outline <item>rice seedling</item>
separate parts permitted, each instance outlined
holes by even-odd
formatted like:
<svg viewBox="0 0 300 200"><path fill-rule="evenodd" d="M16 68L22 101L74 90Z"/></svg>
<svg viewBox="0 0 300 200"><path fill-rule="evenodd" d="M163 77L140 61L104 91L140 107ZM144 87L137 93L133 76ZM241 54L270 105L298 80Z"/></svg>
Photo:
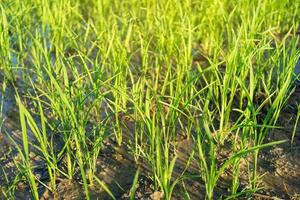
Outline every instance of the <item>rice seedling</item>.
<svg viewBox="0 0 300 200"><path fill-rule="evenodd" d="M293 130L292 138L291 139L291 143L293 143L295 135L297 129L298 121L299 123L300 113L300 107L298 104L298 106L297 110L298 108L297 113L296 120Z"/></svg>
<svg viewBox="0 0 300 200"><path fill-rule="evenodd" d="M196 198L217 199L251 198L253 194L265 190L260 184L263 179L259 162L265 150L284 145L285 139L275 140L272 133L286 128L283 120L290 97L295 94L295 66L299 59L299 1L281 0L247 0L243 1L213 0L178 0L126 0L122 1L94 0L88 1L50 0L5 0L0 3L0 39L1 129L19 159L12 164L17 172L12 180L8 178L4 164L0 163L5 175L0 180L6 183L4 195L13 197L19 182L24 181L30 189L32 199L40 199L42 191L47 190L52 195L60 195L64 181L68 180L78 186L86 199L91 199L103 192L111 199L120 199L127 195L131 199L143 198L141 194L148 190L163 199L182 198L192 199ZM125 185L114 183L115 177L108 177L114 173L121 176L122 172L115 172L110 160L131 163L136 172ZM292 117L295 121L292 131L285 131L293 145L297 144L299 109ZM12 107L5 111L7 90L13 91ZM19 131L20 141L15 136L10 125L11 121ZM41 167L47 176L42 178L36 173ZM111 153L124 148L121 158ZM140 180L141 175L149 180L150 186L145 183ZM191 188L188 183L198 184L197 190ZM18 117L12 118L12 112L16 112ZM37 163L33 157L37 157L41 160Z"/></svg>

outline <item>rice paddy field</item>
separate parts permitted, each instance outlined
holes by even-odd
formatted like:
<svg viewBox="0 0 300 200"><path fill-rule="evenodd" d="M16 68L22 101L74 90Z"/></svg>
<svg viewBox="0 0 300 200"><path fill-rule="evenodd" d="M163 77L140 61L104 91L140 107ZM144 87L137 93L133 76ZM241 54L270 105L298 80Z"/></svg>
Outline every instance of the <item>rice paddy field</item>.
<svg viewBox="0 0 300 200"><path fill-rule="evenodd" d="M0 0L0 199L58 199L141 200L256 199L276 200L285 199L300 199L300 85L300 0Z"/></svg>

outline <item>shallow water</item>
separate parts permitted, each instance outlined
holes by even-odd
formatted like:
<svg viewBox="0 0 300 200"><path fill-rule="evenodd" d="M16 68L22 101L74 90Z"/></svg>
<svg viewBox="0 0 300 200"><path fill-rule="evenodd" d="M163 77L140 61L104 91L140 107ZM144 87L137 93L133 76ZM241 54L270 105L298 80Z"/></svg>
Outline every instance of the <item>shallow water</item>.
<svg viewBox="0 0 300 200"><path fill-rule="evenodd" d="M298 84L300 84L300 76L299 78L300 74L300 57L298 61L296 64L294 71L296 77L298 77L297 80Z"/></svg>

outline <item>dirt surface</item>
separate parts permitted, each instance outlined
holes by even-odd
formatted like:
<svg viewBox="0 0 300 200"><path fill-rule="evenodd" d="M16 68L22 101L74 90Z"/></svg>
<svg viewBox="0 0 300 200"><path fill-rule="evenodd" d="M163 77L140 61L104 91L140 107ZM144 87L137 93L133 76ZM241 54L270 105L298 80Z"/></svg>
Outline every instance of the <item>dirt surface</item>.
<svg viewBox="0 0 300 200"><path fill-rule="evenodd" d="M263 150L259 161L261 173L265 173L262 184L266 187L266 194L272 196L276 196L283 199L300 199L300 124L298 123L293 143L289 142L283 144L273 148L265 150ZM279 123L282 127L282 129L276 129L269 133L268 141L282 140L286 139L290 141L294 127L294 118L296 114L297 110L297 105L300 99L300 88L297 88L295 92L292 95L288 103L287 108L283 112L279 119Z"/></svg>

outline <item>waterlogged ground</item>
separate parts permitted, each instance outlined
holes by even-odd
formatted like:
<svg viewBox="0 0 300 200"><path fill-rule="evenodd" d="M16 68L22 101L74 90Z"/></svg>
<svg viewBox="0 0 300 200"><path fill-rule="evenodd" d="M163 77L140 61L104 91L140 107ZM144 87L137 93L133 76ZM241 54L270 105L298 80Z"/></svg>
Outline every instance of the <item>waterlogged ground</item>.
<svg viewBox="0 0 300 200"><path fill-rule="evenodd" d="M294 141L292 145L288 142L284 144L263 150L259 159L259 170L262 177L260 181L260 185L263 189L253 194L254 199L300 199L300 125L297 125ZM117 199L129 199L129 191L132 185L133 178L138 168L140 169L140 173L136 195L136 199L159 199L163 198L163 194L159 192L155 192L151 181L147 176L151 172L144 163L140 162L138 166L134 164L134 159L129 155L129 150L125 144L119 148L112 139L108 139L105 144L98 161L98 177L106 183ZM13 181L12 178L16 176L16 162L18 162L18 155L14 145L8 137L12 137L17 143L22 144L18 112L14 98L14 90L9 83L6 89L4 95L0 94L0 100L3 101L3 114L4 122L1 130L0 139L0 180L1 186ZM284 111L280 118L279 123L283 128L270 131L268 139L270 141L286 139L290 140L294 126L294 120L297 110L297 104L300 98L300 90L298 87L289 100L288 106ZM81 181L71 181L64 178L58 178L57 188L54 194L50 193L45 187L40 187L39 193L42 199L84 199L84 195ZM185 195L184 191L187 190L191 199L204 199L205 189L203 183L197 178L191 178L184 181L185 188L175 188L173 199L182 199ZM181 172L186 164L193 149L194 145L191 139L184 138L178 138L178 159L176 163L174 175ZM31 158L35 165L40 167L35 169L35 173L39 176L40 180L47 182L47 172L39 156L32 153ZM215 191L217 197L227 194L231 175L229 170L222 177L218 187ZM28 186L24 182L19 182L14 190L16 199L31 199ZM110 199L108 195L96 184L90 188L92 199ZM127 119L123 121L126 124L124 144L129 141L132 136L131 130L132 122ZM224 145L223 151L218 153L219 160L223 160L227 158L231 151ZM188 174L193 175L197 175L197 164L191 163L188 168ZM248 175L241 173L241 180L246 180ZM245 159L243 170L247 171L247 163ZM57 138L57 148L61 148L59 140ZM300 69L300 63L299 61L296 69ZM61 165L65 164L62 159ZM5 199L2 195L0 199Z"/></svg>

